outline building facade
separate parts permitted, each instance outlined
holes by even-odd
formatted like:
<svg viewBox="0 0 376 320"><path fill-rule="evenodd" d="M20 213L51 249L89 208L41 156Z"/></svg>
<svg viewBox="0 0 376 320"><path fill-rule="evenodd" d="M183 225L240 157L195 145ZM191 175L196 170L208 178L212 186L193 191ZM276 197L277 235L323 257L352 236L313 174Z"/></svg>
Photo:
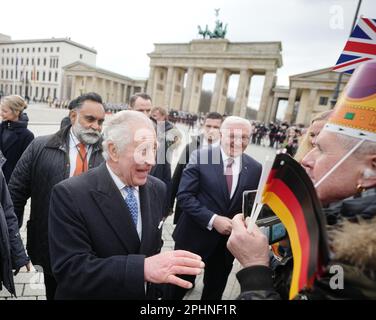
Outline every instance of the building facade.
<svg viewBox="0 0 376 320"><path fill-rule="evenodd" d="M0 96L17 94L36 101L70 100L81 94L93 91L98 92L106 103L123 104L128 102L131 94L146 90L146 80L137 80L106 70L96 67L96 61L97 51L93 49L72 41L68 38L57 39L25 40L13 40L8 36L0 34Z"/></svg>
<svg viewBox="0 0 376 320"><path fill-rule="evenodd" d="M63 67L76 61L80 61L88 64L95 65L97 52L95 50L74 42L67 38L59 39L23 40L13 40L9 37L2 35L0 38L0 89L2 95L17 94L34 99L38 101L57 98L61 99L64 71Z"/></svg>
<svg viewBox="0 0 376 320"><path fill-rule="evenodd" d="M75 62L64 67L64 76L62 96L65 99L70 100L82 94L89 92L96 92L102 96L104 102L107 102L117 104L124 104L128 102L131 95L138 92L145 91L146 80L135 80L119 74L80 62Z"/></svg>

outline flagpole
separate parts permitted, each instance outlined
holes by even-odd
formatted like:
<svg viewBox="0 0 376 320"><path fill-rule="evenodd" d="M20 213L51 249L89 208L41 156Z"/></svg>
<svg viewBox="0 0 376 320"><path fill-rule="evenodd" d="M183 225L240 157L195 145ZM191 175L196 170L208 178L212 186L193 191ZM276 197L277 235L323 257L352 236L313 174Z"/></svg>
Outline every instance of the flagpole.
<svg viewBox="0 0 376 320"><path fill-rule="evenodd" d="M331 100L331 109L333 109L337 101L339 94L341 82L342 82L343 72L340 72L332 99ZM358 20L358 16L362 0L359 0L353 22L350 32L350 36L351 36L357 20Z"/></svg>

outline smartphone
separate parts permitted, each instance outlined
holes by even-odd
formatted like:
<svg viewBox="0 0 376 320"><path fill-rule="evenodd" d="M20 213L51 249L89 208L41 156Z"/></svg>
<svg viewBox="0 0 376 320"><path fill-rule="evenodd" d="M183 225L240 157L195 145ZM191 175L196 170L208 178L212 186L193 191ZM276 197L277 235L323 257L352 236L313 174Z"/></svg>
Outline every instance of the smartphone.
<svg viewBox="0 0 376 320"><path fill-rule="evenodd" d="M268 205L263 205L262 209L256 222L256 225L262 230L269 240L269 244L272 244L286 238L287 234L286 230L284 226L280 220L274 213ZM243 191L243 210L244 218L249 217L251 214L257 191L258 190Z"/></svg>
<svg viewBox="0 0 376 320"><path fill-rule="evenodd" d="M257 190L248 190L243 192L243 196L242 211L244 215L244 218L249 217L251 214L253 206L257 192Z"/></svg>

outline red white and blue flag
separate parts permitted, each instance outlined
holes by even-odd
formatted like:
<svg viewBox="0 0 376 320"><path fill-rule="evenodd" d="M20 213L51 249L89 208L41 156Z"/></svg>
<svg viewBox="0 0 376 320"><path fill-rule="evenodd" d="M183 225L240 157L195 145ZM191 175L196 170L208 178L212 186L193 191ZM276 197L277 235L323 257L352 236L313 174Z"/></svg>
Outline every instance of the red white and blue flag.
<svg viewBox="0 0 376 320"><path fill-rule="evenodd" d="M349 39L346 44L342 53L337 62L335 67L333 67L332 71L343 72L352 74L355 68L362 63L372 59L376 59L376 19L361 17L358 22L358 23L352 32Z"/></svg>

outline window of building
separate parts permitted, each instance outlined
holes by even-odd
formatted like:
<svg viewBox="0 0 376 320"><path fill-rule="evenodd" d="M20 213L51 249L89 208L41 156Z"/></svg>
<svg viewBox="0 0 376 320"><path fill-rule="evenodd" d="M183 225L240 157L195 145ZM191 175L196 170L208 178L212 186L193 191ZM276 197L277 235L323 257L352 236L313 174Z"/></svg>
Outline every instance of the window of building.
<svg viewBox="0 0 376 320"><path fill-rule="evenodd" d="M39 81L39 70L36 75L36 80Z"/></svg>
<svg viewBox="0 0 376 320"><path fill-rule="evenodd" d="M42 87L41 90L41 99L42 99L46 98L44 96L44 87Z"/></svg>
<svg viewBox="0 0 376 320"><path fill-rule="evenodd" d="M38 96L38 92L39 90L38 89L40 88L36 87L35 90L35 98L39 97Z"/></svg>
<svg viewBox="0 0 376 320"><path fill-rule="evenodd" d="M5 51L4 47L2 50L2 53L6 52Z"/></svg>
<svg viewBox="0 0 376 320"><path fill-rule="evenodd" d="M53 47L51 47L50 50L51 54L53 51Z"/></svg>
<svg viewBox="0 0 376 320"><path fill-rule="evenodd" d="M80 54L80 59L83 59L83 54Z"/></svg>
<svg viewBox="0 0 376 320"><path fill-rule="evenodd" d="M46 62L47 62L45 57L43 61L44 66L46 66Z"/></svg>
<svg viewBox="0 0 376 320"><path fill-rule="evenodd" d="M56 50L59 54L60 49L58 46L56 49Z"/></svg>
<svg viewBox="0 0 376 320"><path fill-rule="evenodd" d="M41 52L41 48L39 46L38 48L38 52L40 53Z"/></svg>
<svg viewBox="0 0 376 320"><path fill-rule="evenodd" d="M45 81L45 72L43 72L42 79L42 81Z"/></svg>
<svg viewBox="0 0 376 320"><path fill-rule="evenodd" d="M12 53L14 53L14 48L12 48Z"/></svg>
<svg viewBox="0 0 376 320"><path fill-rule="evenodd" d="M17 47L16 52L19 53L19 48L18 49Z"/></svg>
<svg viewBox="0 0 376 320"><path fill-rule="evenodd" d="M13 77L13 70L11 70L10 76L11 76L10 78L12 81Z"/></svg>
<svg viewBox="0 0 376 320"><path fill-rule="evenodd" d="M27 58L26 61L26 65L29 65L29 58Z"/></svg>
<svg viewBox="0 0 376 320"><path fill-rule="evenodd" d="M20 79L24 78L23 77L23 71L21 71L20 74Z"/></svg>
<svg viewBox="0 0 376 320"><path fill-rule="evenodd" d="M22 57L21 60L21 65L23 65L24 61Z"/></svg>
<svg viewBox="0 0 376 320"><path fill-rule="evenodd" d="M33 54L35 51L35 47L33 47L32 50Z"/></svg>
<svg viewBox="0 0 376 320"><path fill-rule="evenodd" d="M9 58L7 58L6 61L6 65L9 65Z"/></svg>
<svg viewBox="0 0 376 320"><path fill-rule="evenodd" d="M56 68L58 68L59 60L57 57L56 62Z"/></svg>
<svg viewBox="0 0 376 320"><path fill-rule="evenodd" d="M53 63L53 59L51 57L50 59L50 68L52 68Z"/></svg>
<svg viewBox="0 0 376 320"><path fill-rule="evenodd" d="M54 92L54 96L53 96L55 100L57 97L57 90L55 87Z"/></svg>
<svg viewBox="0 0 376 320"><path fill-rule="evenodd" d="M48 81L51 82L51 72L49 72L49 74Z"/></svg>
<svg viewBox="0 0 376 320"><path fill-rule="evenodd" d="M21 52L24 53L24 48L21 48Z"/></svg>
<svg viewBox="0 0 376 320"><path fill-rule="evenodd" d="M26 71L25 79L28 80L28 71Z"/></svg>
<svg viewBox="0 0 376 320"><path fill-rule="evenodd" d="M44 52L47 52L47 47L45 47L44 50Z"/></svg>
<svg viewBox="0 0 376 320"><path fill-rule="evenodd" d="M11 65L15 64L14 63L14 58L12 58L11 61Z"/></svg>
<svg viewBox="0 0 376 320"><path fill-rule="evenodd" d="M322 95L319 99L319 105L326 106L328 104L329 98L327 97L322 97Z"/></svg>
<svg viewBox="0 0 376 320"><path fill-rule="evenodd" d="M6 70L6 79L8 79L8 70Z"/></svg>
<svg viewBox="0 0 376 320"><path fill-rule="evenodd" d="M32 58L31 63L32 66L34 66L34 58Z"/></svg>
<svg viewBox="0 0 376 320"><path fill-rule="evenodd" d="M4 64L4 58L2 56L1 62L2 60L2 64Z"/></svg>
<svg viewBox="0 0 376 320"><path fill-rule="evenodd" d="M160 72L160 80L163 81L164 77L164 73L162 72Z"/></svg>
<svg viewBox="0 0 376 320"><path fill-rule="evenodd" d="M55 72L55 82L58 82L58 72Z"/></svg>
<svg viewBox="0 0 376 320"><path fill-rule="evenodd" d="M4 76L4 70L1 70L1 77L3 80Z"/></svg>
<svg viewBox="0 0 376 320"><path fill-rule="evenodd" d="M9 48L7 48L7 53L9 53Z"/></svg>
<svg viewBox="0 0 376 320"><path fill-rule="evenodd" d="M38 58L37 60L37 64L39 67L40 63L40 58Z"/></svg>
<svg viewBox="0 0 376 320"><path fill-rule="evenodd" d="M29 53L29 48L27 48L27 53Z"/></svg>

